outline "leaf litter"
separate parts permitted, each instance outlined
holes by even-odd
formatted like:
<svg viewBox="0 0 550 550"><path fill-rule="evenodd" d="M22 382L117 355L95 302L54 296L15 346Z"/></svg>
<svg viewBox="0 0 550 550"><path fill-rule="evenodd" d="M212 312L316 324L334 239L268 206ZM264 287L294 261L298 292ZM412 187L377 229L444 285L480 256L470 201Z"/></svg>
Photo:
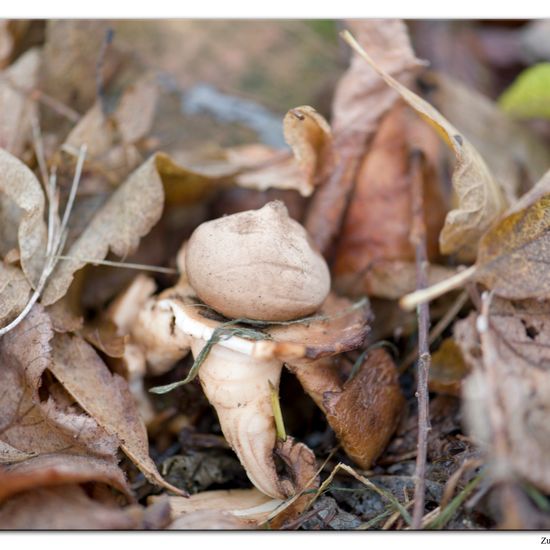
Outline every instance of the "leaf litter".
<svg viewBox="0 0 550 550"><path fill-rule="evenodd" d="M525 51L496 56L491 48L496 36L472 21L459 24L479 38L484 64L499 103L474 91L472 85L427 69L414 50L439 61L442 54L419 44L420 21L370 20L345 22L344 38L353 48L320 101L313 83L298 107L279 106L280 139L265 141L229 118L211 128L227 128L225 136L207 135L206 119L167 107L187 104L183 92L145 56L131 55L139 41L126 22L45 21L45 34L35 36L33 23L18 21L0 23L0 167L0 362L0 528L177 529L470 529L548 525L549 467L546 450L548 341L547 226L549 145L541 102L545 65L527 67L508 91L498 72L507 62L527 59ZM219 215L259 208L274 198L282 199L329 263L334 291L313 316L275 323L225 318L197 300L186 278L185 242L198 225ZM283 499L250 487L250 465L224 441L223 411L210 407L201 386L201 369L227 345L255 349L258 359L287 365L280 381L269 379L254 394L270 396L264 411L276 426L269 454ZM418 370L426 360L420 334L431 352L429 419L420 416L413 391ZM180 307L192 308L208 327L199 349L176 319ZM321 52L337 43L336 26L319 27L307 40ZM437 298L430 307L431 332L423 315L410 324L398 304L411 308ZM161 61L178 70L165 51L180 23L174 22L160 47ZM517 31L500 29L510 48L518 46ZM544 40L530 33L529 52L545 47ZM234 70L255 58L252 52L240 52ZM425 450L417 444L429 424ZM414 206L420 200L424 215L420 220ZM444 294L464 287L458 299ZM419 245L426 248L426 263L418 255ZM163 133L183 121L180 130ZM216 94L217 103L231 95Z"/></svg>

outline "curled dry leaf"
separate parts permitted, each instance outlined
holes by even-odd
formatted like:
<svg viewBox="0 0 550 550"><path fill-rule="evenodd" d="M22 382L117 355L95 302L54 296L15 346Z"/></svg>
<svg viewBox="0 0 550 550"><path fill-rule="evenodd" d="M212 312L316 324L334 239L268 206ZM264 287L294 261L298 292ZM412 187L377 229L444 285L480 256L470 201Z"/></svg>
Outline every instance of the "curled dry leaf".
<svg viewBox="0 0 550 550"><path fill-rule="evenodd" d="M37 107L35 101L29 96L38 83L41 54L38 49L31 49L25 53L12 65L0 73L0 147L19 157L24 153L26 147L30 143L32 127L32 119L37 116Z"/></svg>
<svg viewBox="0 0 550 550"><path fill-rule="evenodd" d="M514 202L520 193L527 189L525 178L526 173L531 185L536 184L550 166L550 154L547 147L533 131L508 117L493 101L458 81L441 73L430 73L422 77L430 90L429 97L437 108L467 137L485 160L491 172L502 187L510 204Z"/></svg>
<svg viewBox="0 0 550 550"><path fill-rule="evenodd" d="M318 189L310 205L305 225L318 249L324 254L328 252L339 231L358 167L368 141L377 129L380 117L394 104L398 96L394 91L383 85L375 73L358 55L354 53L349 69L339 82L334 97L332 109L332 122L335 162L330 173ZM373 56L384 70L409 82L420 65L412 50L406 26L403 21L388 19L384 20L366 19L349 23L361 43Z"/></svg>
<svg viewBox="0 0 550 550"><path fill-rule="evenodd" d="M173 521L169 528L174 529L253 529L265 521L269 515L282 501L270 498L256 489L235 489L227 490L208 491L192 495L188 498L176 497L169 497ZM158 497L152 497L154 503Z"/></svg>
<svg viewBox="0 0 550 550"><path fill-rule="evenodd" d="M363 469L369 469L386 446L398 423L404 403L398 380L397 370L389 354L382 349L377 349L368 354L359 371L350 380L342 381L343 374L335 361L324 359L303 363L289 362L288 366L298 379L306 391L323 411L347 454Z"/></svg>
<svg viewBox="0 0 550 550"><path fill-rule="evenodd" d="M3 228L2 233L3 240L2 247L4 253L18 245L22 268L28 280L33 286L37 284L44 261L44 254L46 249L47 233L44 217L45 201L42 187L30 169L24 164L5 150L0 149L0 196L2 214L10 209L11 213L7 217L11 226L9 231Z"/></svg>
<svg viewBox="0 0 550 550"><path fill-rule="evenodd" d="M110 434L116 437L122 449L152 483L166 488L178 494L183 493L162 479L149 455L146 430L126 382L119 376L111 373L97 354L83 339L64 334L58 334L53 341L53 360L50 370L85 411L92 417ZM76 368L83 364L87 368Z"/></svg>
<svg viewBox="0 0 550 550"><path fill-rule="evenodd" d="M324 118L310 106L302 106L289 110L283 120L284 137L291 148L292 153L258 144L243 145L210 152L201 156L196 154L175 155L174 160L178 163L179 167L173 162L172 170L174 175L188 180L187 187L192 186L203 194L210 189L232 184L242 187L262 191L269 189L295 190L305 197L310 196L319 182L319 177L330 161L332 152L330 127ZM179 186L174 189L167 184L167 202L188 202L190 191Z"/></svg>
<svg viewBox="0 0 550 550"><path fill-rule="evenodd" d="M101 503L90 498L82 488L76 485L68 485L64 487L41 488L23 493L12 498L0 507L0 529L21 530L73 530L92 529L97 530L136 529L143 528L136 515L129 510L119 509Z"/></svg>
<svg viewBox="0 0 550 550"><path fill-rule="evenodd" d="M405 309L410 309L419 303L433 299L470 281L480 282L500 296L511 299L546 298L550 289L546 269L550 252L547 233L550 222L549 206L550 202L550 171L532 189L518 200L483 236L479 243L478 256L476 264L465 270L424 290L418 291L402 298L401 303Z"/></svg>
<svg viewBox="0 0 550 550"><path fill-rule="evenodd" d="M548 404L550 397L550 378L547 371L550 366L550 356L548 352L550 338L547 303L531 300L515 302L497 299L491 306L488 317L483 317L483 322L476 324L475 314L460 322L470 326L461 328L463 336L459 341L465 357L471 362L473 372L466 380L463 387L464 408L468 425L473 434L480 440L494 464L493 474L501 479L510 480L518 476L530 482L544 492L550 491L549 462L550 450L549 446L550 436L548 425Z"/></svg>
<svg viewBox="0 0 550 550"><path fill-rule="evenodd" d="M315 179L323 176L323 170L327 168L331 160L332 150L332 139L330 126L325 119L310 106L302 106L290 110L285 116L283 123L283 127L285 139L292 149L297 164L303 175L304 187L298 190L306 197L312 193L315 183Z"/></svg>
<svg viewBox="0 0 550 550"><path fill-rule="evenodd" d="M382 120L379 128L359 169L356 184L338 242L333 270L336 288L345 294L358 296L365 293L379 297L394 298L414 289L415 274L413 274L415 253L410 240L412 219L411 196L410 157L412 150L423 151L427 166L425 171L423 190L426 218L428 255L431 260L438 257L438 239L446 211L445 202L441 194L438 174L434 168L437 164L439 153L437 137L420 121L411 118L403 102L399 101ZM442 268L435 266L431 270L433 278ZM409 268L403 265L409 263Z"/></svg>
<svg viewBox="0 0 550 550"><path fill-rule="evenodd" d="M464 261L475 260L479 240L494 221L505 209L507 204L503 191L491 174L489 169L477 151L459 131L452 125L431 105L396 80L380 65L375 62L348 33L346 39L360 55L382 78L394 90L437 131L454 153L457 161L452 179L453 187L457 197L457 207L448 213L440 237L440 246L442 254L455 254Z"/></svg>

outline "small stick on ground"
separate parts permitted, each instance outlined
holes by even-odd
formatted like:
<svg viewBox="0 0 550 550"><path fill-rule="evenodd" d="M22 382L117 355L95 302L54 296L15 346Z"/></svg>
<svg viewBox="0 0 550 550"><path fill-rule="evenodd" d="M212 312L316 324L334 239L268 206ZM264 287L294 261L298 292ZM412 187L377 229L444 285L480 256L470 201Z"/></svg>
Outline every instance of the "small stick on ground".
<svg viewBox="0 0 550 550"><path fill-rule="evenodd" d="M430 319L428 303L422 303L417 307L418 327L418 347L417 390L416 395L418 402L418 436L415 481L414 506L413 510L412 529L420 529L424 513L425 491L425 482L428 433L430 429L428 383L430 362L429 343L428 339ZM426 229L424 221L423 192L423 157L420 151L412 151L410 162L410 169L412 200L412 219L411 242L415 249L417 276L417 290L428 287L428 264L426 246Z"/></svg>
<svg viewBox="0 0 550 550"><path fill-rule="evenodd" d="M96 87L97 99L99 100L103 114L107 114L107 108L105 94L105 85L103 73L106 56L110 45L112 43L114 36L114 30L110 27L106 32L105 37L100 50L96 67Z"/></svg>

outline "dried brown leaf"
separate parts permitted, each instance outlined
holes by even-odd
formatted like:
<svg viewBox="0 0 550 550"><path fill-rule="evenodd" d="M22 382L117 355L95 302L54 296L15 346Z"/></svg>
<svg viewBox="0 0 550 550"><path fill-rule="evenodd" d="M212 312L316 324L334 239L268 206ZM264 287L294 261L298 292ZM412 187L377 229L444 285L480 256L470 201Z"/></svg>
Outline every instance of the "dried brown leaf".
<svg viewBox="0 0 550 550"><path fill-rule="evenodd" d="M268 516L280 502L267 496L254 488L252 489L242 489L207 491L193 495L188 498L176 497L169 497L173 521L169 529L231 529L254 528L267 519ZM151 501L156 502L158 497L153 497Z"/></svg>
<svg viewBox="0 0 550 550"><path fill-rule="evenodd" d="M105 483L117 489L127 496L129 500L133 500L132 493L122 471L114 461L91 456L82 456L60 452L35 457L18 463L0 467L0 502L18 493L43 487L47 487L94 481Z"/></svg>
<svg viewBox="0 0 550 550"><path fill-rule="evenodd" d="M22 269L30 283L34 286L38 281L43 264L47 238L47 232L44 220L45 199L42 187L30 169L14 156L0 148L0 191L2 195L2 212L10 210L12 219L6 221L12 226L8 229L12 231L17 228L16 234L12 233L13 237L6 239L6 229L2 229L2 237L8 241L0 244L5 252L15 246L19 247ZM11 242L16 236L16 242Z"/></svg>
<svg viewBox="0 0 550 550"><path fill-rule="evenodd" d="M20 57L16 62L0 74L0 147L18 157L24 153L25 148L30 142L32 127L32 118L37 116L37 108L36 103L30 96L31 91L35 88L38 82L41 54L38 49L31 49Z"/></svg>
<svg viewBox="0 0 550 550"><path fill-rule="evenodd" d="M5 442L0 440L0 464L9 463L14 463L24 461L37 455L32 452L24 452L17 449L13 447Z"/></svg>
<svg viewBox="0 0 550 550"><path fill-rule="evenodd" d="M392 77L387 70L377 64L348 34L348 41L363 58L382 78L394 90L437 131L454 153L457 161L453 175L453 186L457 199L457 207L448 213L440 238L440 246L442 254L455 254L464 261L470 261L475 259L479 240L494 221L505 209L507 204L503 191L493 177L484 161L477 151L458 130L445 119L435 108Z"/></svg>
<svg viewBox="0 0 550 550"><path fill-rule="evenodd" d="M508 215L498 222L485 234L480 242L474 277L500 296L511 299L544 298L549 297L550 283L547 275L550 258L550 243L548 239L548 230L550 226L550 192L537 199L538 195L550 186L550 172L528 195L524 197L509 211ZM536 202L530 202L533 197Z"/></svg>
<svg viewBox="0 0 550 550"><path fill-rule="evenodd" d="M395 300L412 291L416 288L416 266L414 262L394 260L386 261L381 260L368 265L361 271L354 272L347 269L350 264L346 264L346 274L339 275L335 282L336 289L346 295L352 297L369 296ZM435 264L427 265L428 285L434 285L446 280L457 273L455 269ZM349 261L361 261L359 257L348 256Z"/></svg>
<svg viewBox="0 0 550 550"><path fill-rule="evenodd" d="M54 386L50 387L50 394L47 399L41 399L38 390L42 383L42 375L51 365L51 347L50 342L53 335L52 325L48 316L38 304L31 311L21 324L2 338L0 346L0 355L3 367L0 371L0 380L3 391L0 395L0 438L2 442L22 453L42 454L63 451L84 454L95 454L113 458L118 445L116 440L105 432L94 420L73 407L61 390L54 393Z"/></svg>
<svg viewBox="0 0 550 550"><path fill-rule="evenodd" d="M377 130L379 118L398 100L398 94L383 86L374 69L365 64L362 57L353 52L350 67L338 84L333 102L332 125L337 147L357 148L362 155L366 139ZM406 25L402 20L392 19L365 19L354 21L349 21L348 26L358 41L384 71L410 83L416 70L421 67L421 63L414 54Z"/></svg>
<svg viewBox="0 0 550 550"><path fill-rule="evenodd" d="M526 174L532 186L539 180L550 166L550 153L547 146L527 127L511 119L490 99L442 73L431 73L425 77L431 91L430 98L434 104L471 142L486 162L491 172L502 187L510 204L516 200L518 195L527 188L525 178Z"/></svg>
<svg viewBox="0 0 550 550"><path fill-rule="evenodd" d="M283 126L285 140L292 149L297 164L303 175L304 186L297 189L302 195L307 196L311 194L315 185L319 180L331 159L332 151L332 137L330 127L325 119L310 106L302 106L290 110L284 117Z"/></svg>
<svg viewBox="0 0 550 550"><path fill-rule="evenodd" d="M0 263L0 326L3 326L13 319L26 305L31 289L27 279L19 268Z"/></svg>
<svg viewBox="0 0 550 550"><path fill-rule="evenodd" d="M320 186L312 200L305 224L319 251L326 253L339 233L340 227L358 167L368 141L377 129L380 117L394 104L398 96L394 91L383 85L375 72L357 54L353 54L351 65L338 84L332 105L332 126L335 150L335 165L330 175ZM409 83L420 64L412 49L405 23L400 20L386 20L366 19L348 23L359 40L385 70Z"/></svg>
<svg viewBox="0 0 550 550"><path fill-rule="evenodd" d="M133 529L142 527L138 516L125 510L106 505L94 500L87 495L84 490L76 485L68 485L64 487L43 488L23 493L12 498L0 507L0 529L30 530L34 529L43 530L98 530Z"/></svg>
<svg viewBox="0 0 550 550"><path fill-rule="evenodd" d="M425 152L426 166L423 189L426 218L428 255L431 260L438 257L438 239L446 211L440 188L440 178L433 166L437 164L439 154L437 138L425 125L410 116L403 102L398 102L383 119L358 172L357 181L339 238L333 270L336 288L347 295L367 294L387 298L397 298L414 289L416 277L413 271L415 254L410 238L412 221L410 164L409 160L412 150ZM434 266L432 272L437 272L438 268ZM408 263L410 268L403 267Z"/></svg>
<svg viewBox="0 0 550 550"><path fill-rule="evenodd" d="M66 293L76 271L82 268L91 259L103 260L109 251L123 257L131 253L137 248L140 238L149 232L161 216L164 200L162 183L157 170L156 157L153 156L134 172L129 177L113 194L102 208L96 213L88 226L72 245L66 254L73 259L60 262L52 274L42 296L42 304L49 305L54 303Z"/></svg>
<svg viewBox="0 0 550 550"><path fill-rule="evenodd" d="M162 486L181 495L181 491L164 481L158 472L154 463L149 456L146 430L127 384L120 376L111 373L93 349L82 339L63 334L57 334L53 342L53 363L49 368L57 378L85 411L92 417L109 433L117 437L121 447L128 456L152 483ZM75 368L80 365L85 365L85 368Z"/></svg>
<svg viewBox="0 0 550 550"><path fill-rule="evenodd" d="M152 127L159 96L159 89L152 75L145 75L127 89L125 91L121 99L113 116L118 130L124 143L128 144L135 143L146 136Z"/></svg>
<svg viewBox="0 0 550 550"><path fill-rule="evenodd" d="M499 479L513 479L518 476L530 482L545 492L550 491L549 462L550 450L549 441L548 404L550 397L550 378L547 371L550 366L549 346L550 339L548 315L550 310L547 302L538 303L532 300L517 302L496 299L490 309L488 319L483 316L483 322L477 325L480 337L473 330L476 320L473 314L465 322L469 323L470 338L460 340L467 359L473 358L471 364L474 372L466 379L463 388L464 408L469 429L479 439L492 461L494 475Z"/></svg>
<svg viewBox="0 0 550 550"><path fill-rule="evenodd" d="M79 112L84 112L91 107L97 96L97 65L100 52L111 23L107 20L71 20L51 20L46 23L46 38L44 48L44 59L42 79L44 91L62 103L69 104ZM102 68L102 78L107 82L112 75L118 62L116 48L111 45Z"/></svg>

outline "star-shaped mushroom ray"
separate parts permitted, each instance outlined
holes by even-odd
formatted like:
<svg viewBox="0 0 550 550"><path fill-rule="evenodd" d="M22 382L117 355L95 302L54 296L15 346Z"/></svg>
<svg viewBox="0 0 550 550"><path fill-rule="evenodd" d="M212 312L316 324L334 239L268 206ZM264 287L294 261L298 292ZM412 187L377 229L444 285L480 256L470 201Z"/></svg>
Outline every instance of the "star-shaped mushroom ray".
<svg viewBox="0 0 550 550"><path fill-rule="evenodd" d="M151 334L145 327L159 325L153 321L158 317L166 333L158 339L158 348L179 350L176 360L186 354L190 346L195 358L195 364L185 382L189 381L197 372L206 396L217 411L223 433L241 461L254 485L263 492L275 498L285 498L296 492L277 471L273 455L277 437L271 400L272 392L278 390L283 363L296 364L342 353L363 346L369 330L370 309L366 300L353 304L349 300L330 295L315 315L301 320L275 323L246 320L226 320L198 301L188 286L181 284L171 289L167 290L143 309L132 335L144 341L148 357L159 357L147 336ZM298 472L300 464L292 463L290 467ZM326 389L338 390L338 385Z"/></svg>
<svg viewBox="0 0 550 550"><path fill-rule="evenodd" d="M299 359L312 360L342 353L359 348L364 344L370 329L369 323L372 319L372 314L367 300L362 300L355 303L331 293L327 298L317 313L308 320L273 325L264 330L272 338L272 342L263 342L265 347L269 346L273 347L273 355L285 360L295 360Z"/></svg>

